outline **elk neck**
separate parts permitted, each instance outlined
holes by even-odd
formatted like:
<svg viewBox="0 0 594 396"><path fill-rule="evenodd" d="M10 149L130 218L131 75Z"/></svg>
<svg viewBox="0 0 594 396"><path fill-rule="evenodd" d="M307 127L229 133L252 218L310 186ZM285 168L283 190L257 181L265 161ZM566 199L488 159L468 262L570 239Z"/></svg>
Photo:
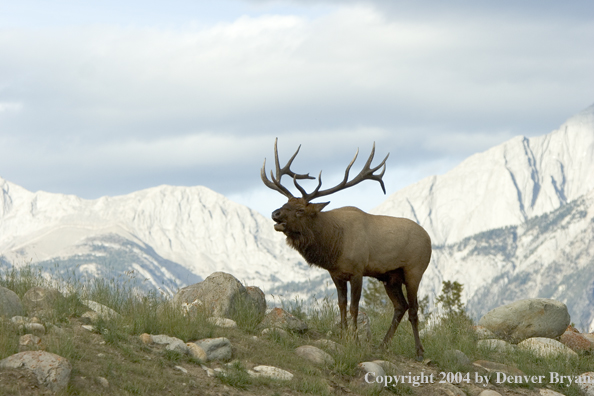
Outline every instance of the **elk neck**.
<svg viewBox="0 0 594 396"><path fill-rule="evenodd" d="M320 212L315 218L309 219L304 223L302 228L298 234L287 235L287 243L304 257L308 264L318 266L327 270L333 269L342 253L343 235L343 230L340 224L335 221L331 213L327 212Z"/></svg>

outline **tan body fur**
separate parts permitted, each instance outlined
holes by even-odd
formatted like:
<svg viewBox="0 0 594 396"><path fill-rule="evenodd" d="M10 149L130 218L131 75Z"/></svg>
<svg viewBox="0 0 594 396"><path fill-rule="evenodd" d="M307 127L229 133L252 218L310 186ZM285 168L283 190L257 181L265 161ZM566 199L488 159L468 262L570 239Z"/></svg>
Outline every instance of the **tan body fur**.
<svg viewBox="0 0 594 396"><path fill-rule="evenodd" d="M382 343L387 344L393 336L396 329L405 312L409 309L409 319L413 328L418 358L423 358L423 349L418 335L417 300L417 290L423 274L428 266L431 255L431 243L430 238L424 229L416 223L408 219L368 214L355 207L347 207L321 212L327 203L309 203L301 198L290 198L286 205L272 213L272 218L276 221L275 230L286 233L287 243L301 253L308 263L328 270L337 288L342 327L346 327L347 291L347 282L351 283L351 302L350 311L354 326L356 327L363 276L373 277L383 282L387 293L394 306L394 319ZM407 299L403 295L402 284L406 285Z"/></svg>

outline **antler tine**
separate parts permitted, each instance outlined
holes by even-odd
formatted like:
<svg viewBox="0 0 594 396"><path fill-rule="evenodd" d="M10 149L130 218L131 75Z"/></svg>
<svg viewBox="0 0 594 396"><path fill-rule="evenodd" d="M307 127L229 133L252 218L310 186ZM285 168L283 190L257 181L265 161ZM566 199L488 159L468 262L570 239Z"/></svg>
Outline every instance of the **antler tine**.
<svg viewBox="0 0 594 396"><path fill-rule="evenodd" d="M283 175L287 175L293 178L294 180L299 179L316 179L308 174L297 174L290 170L290 166L300 150L301 144L284 167L282 169L280 165L277 147L278 137L275 141L274 152L275 150L275 161L276 175L273 175L272 170L270 171L271 181L267 178L265 169L266 161L265 159L261 172L261 178L265 185L270 188L279 192L289 198L295 198L288 189L281 184L281 179Z"/></svg>
<svg viewBox="0 0 594 396"><path fill-rule="evenodd" d="M352 161L350 162L345 171L345 175L342 181L334 187L325 190L319 191L321 184L321 171L320 173L318 186L314 192L307 194L303 189L298 186L299 190L303 194L303 198L308 202L313 199L331 194L355 185L365 180L374 180L379 182L384 194L387 193L382 178L386 169L386 161L389 157L389 153L380 164L372 168L370 167L375 155L375 142L374 142L371 153L363 168L359 174L349 181L348 180L350 170L358 156L359 151L358 149ZM382 172L374 176L374 172L383 167Z"/></svg>

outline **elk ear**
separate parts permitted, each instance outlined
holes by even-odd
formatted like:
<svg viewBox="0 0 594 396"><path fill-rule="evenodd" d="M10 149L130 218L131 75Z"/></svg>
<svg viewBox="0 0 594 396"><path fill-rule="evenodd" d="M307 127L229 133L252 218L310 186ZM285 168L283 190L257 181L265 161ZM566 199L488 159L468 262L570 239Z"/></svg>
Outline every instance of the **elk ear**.
<svg viewBox="0 0 594 396"><path fill-rule="evenodd" d="M312 203L309 205L313 206L316 212L320 212L331 202L325 202L323 203Z"/></svg>

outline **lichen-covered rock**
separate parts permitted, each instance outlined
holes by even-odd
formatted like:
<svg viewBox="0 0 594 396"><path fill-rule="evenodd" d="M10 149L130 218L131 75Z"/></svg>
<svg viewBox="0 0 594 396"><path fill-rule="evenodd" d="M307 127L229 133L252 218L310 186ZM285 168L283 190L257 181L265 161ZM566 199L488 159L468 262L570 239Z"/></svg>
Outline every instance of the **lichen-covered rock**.
<svg viewBox="0 0 594 396"><path fill-rule="evenodd" d="M82 303L92 310L92 311L96 313L98 317L102 318L104 320L109 320L118 319L122 316L114 310L106 306L91 300L83 300Z"/></svg>
<svg viewBox="0 0 594 396"><path fill-rule="evenodd" d="M229 361L232 357L232 347L230 341L224 337L219 338L205 339L193 342L198 346L204 350L207 356L206 360L211 361Z"/></svg>
<svg viewBox="0 0 594 396"><path fill-rule="evenodd" d="M173 304L178 307L186 306L190 314L198 308L204 309L206 313L212 316L221 317L232 319L237 310L245 306L246 302L251 300L246 289L233 275L222 272L215 272L201 282L183 288L173 297Z"/></svg>
<svg viewBox="0 0 594 396"><path fill-rule="evenodd" d="M247 370L248 374L253 377L263 377L270 378L278 380L285 380L285 381L293 379L293 374L289 372L273 366L267 366L261 365L255 367L251 370Z"/></svg>
<svg viewBox="0 0 594 396"><path fill-rule="evenodd" d="M592 350L594 344L588 339L578 332L568 330L560 337L559 341L563 344L571 349L576 352L584 352Z"/></svg>
<svg viewBox="0 0 594 396"><path fill-rule="evenodd" d="M56 305L60 303L64 298L61 292L56 289L37 286L30 289L23 295L22 302L29 316L37 316L44 317L51 316L56 309Z"/></svg>
<svg viewBox="0 0 594 396"><path fill-rule="evenodd" d="M577 353L575 352L558 341L549 338L539 337L533 337L525 340L518 344L518 348L530 350L536 355L543 357L555 356L561 354L570 357L578 357Z"/></svg>
<svg viewBox="0 0 594 396"><path fill-rule="evenodd" d="M277 307L273 309L267 314L259 325L260 328L279 328L291 331L298 332L305 332L308 328L307 324L299 319L293 315L282 309Z"/></svg>
<svg viewBox="0 0 594 396"><path fill-rule="evenodd" d="M72 368L70 362L66 359L60 356L44 351L29 351L18 353L0 361L0 368L22 368L33 372L40 384L45 386L54 392L58 392L66 388L69 381Z"/></svg>
<svg viewBox="0 0 594 396"><path fill-rule="evenodd" d="M576 384L584 396L594 396L594 372L588 372L581 374L579 377L583 378L585 380L579 381L581 382Z"/></svg>
<svg viewBox="0 0 594 396"><path fill-rule="evenodd" d="M17 294L10 290L4 287L0 286L0 317L11 318L15 316L19 316L24 315L23 305L20 299Z"/></svg>
<svg viewBox="0 0 594 396"><path fill-rule="evenodd" d="M315 364L326 366L334 365L335 361L329 354L318 348L314 346L310 345L304 345L296 348L295 353L299 356Z"/></svg>
<svg viewBox="0 0 594 396"><path fill-rule="evenodd" d="M570 322L570 317L566 305L556 300L539 298L521 300L505 305L496 308L490 311L480 319L479 325L485 327L501 338L513 343L518 343L528 338L537 337L556 338L563 334Z"/></svg>

